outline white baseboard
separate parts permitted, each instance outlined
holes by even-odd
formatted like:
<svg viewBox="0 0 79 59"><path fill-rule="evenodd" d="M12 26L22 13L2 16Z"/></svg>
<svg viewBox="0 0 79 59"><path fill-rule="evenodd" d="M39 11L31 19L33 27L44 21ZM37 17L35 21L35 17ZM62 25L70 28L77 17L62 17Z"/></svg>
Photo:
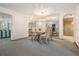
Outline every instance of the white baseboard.
<svg viewBox="0 0 79 59"><path fill-rule="evenodd" d="M74 42L74 37L72 36L63 36L62 38L65 40L67 40L71 42Z"/></svg>
<svg viewBox="0 0 79 59"><path fill-rule="evenodd" d="M27 38L28 37L22 37L24 38L20 38L11 40L12 41L19 40Z"/></svg>

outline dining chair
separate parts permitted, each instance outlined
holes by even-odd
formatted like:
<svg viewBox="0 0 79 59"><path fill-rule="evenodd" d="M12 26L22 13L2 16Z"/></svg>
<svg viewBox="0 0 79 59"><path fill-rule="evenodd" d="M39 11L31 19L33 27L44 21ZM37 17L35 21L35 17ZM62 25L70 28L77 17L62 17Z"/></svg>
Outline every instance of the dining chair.
<svg viewBox="0 0 79 59"><path fill-rule="evenodd" d="M46 31L45 30L45 34L44 32L40 37L40 41L43 43L48 44L49 43L48 38Z"/></svg>

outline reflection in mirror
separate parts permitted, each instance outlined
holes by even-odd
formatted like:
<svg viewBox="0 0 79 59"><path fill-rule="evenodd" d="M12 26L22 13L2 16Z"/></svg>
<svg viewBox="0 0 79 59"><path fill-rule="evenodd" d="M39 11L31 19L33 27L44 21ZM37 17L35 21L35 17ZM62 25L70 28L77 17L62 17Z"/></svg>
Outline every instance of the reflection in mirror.
<svg viewBox="0 0 79 59"><path fill-rule="evenodd" d="M1 13L0 11L0 36L1 40L3 38L10 38L11 36L11 28L12 20L12 16L5 13Z"/></svg>

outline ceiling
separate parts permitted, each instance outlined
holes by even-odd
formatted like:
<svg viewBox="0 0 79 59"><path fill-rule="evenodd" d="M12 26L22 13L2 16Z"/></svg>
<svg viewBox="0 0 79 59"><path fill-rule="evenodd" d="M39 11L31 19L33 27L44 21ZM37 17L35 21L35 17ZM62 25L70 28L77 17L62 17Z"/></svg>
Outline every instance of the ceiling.
<svg viewBox="0 0 79 59"><path fill-rule="evenodd" d="M10 18L11 16L11 15L4 13L0 12L0 17L5 18Z"/></svg>
<svg viewBox="0 0 79 59"><path fill-rule="evenodd" d="M55 15L62 12L69 12L74 13L75 7L76 4L74 3L0 3L0 6L11 9L20 13L27 15L35 15L35 13L39 13L40 12L36 10L47 9L50 11L50 15L53 15L51 14Z"/></svg>

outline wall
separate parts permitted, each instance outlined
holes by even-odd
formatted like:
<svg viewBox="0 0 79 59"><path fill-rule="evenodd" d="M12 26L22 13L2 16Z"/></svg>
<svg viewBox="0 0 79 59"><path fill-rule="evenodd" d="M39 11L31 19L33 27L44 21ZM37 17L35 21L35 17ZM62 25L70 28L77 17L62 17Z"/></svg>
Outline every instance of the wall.
<svg viewBox="0 0 79 59"><path fill-rule="evenodd" d="M28 36L27 33L27 26L25 26L25 20L26 20L24 15L14 11L10 10L6 8L0 7L0 12L1 12L12 15L12 27L11 36L11 40L14 40L20 38L27 37ZM27 22L26 21L26 23L27 23Z"/></svg>
<svg viewBox="0 0 79 59"><path fill-rule="evenodd" d="M73 18L64 18L63 23L64 21L63 26L63 35L66 36L73 36L73 31L74 33L73 28L73 24L72 24L73 22Z"/></svg>
<svg viewBox="0 0 79 59"><path fill-rule="evenodd" d="M59 16L59 38L62 39L63 37L63 20L64 14L62 12Z"/></svg>
<svg viewBox="0 0 79 59"><path fill-rule="evenodd" d="M77 44L79 47L79 5L77 5L76 8L76 12L74 24L74 32L75 30L74 35L74 40Z"/></svg>

